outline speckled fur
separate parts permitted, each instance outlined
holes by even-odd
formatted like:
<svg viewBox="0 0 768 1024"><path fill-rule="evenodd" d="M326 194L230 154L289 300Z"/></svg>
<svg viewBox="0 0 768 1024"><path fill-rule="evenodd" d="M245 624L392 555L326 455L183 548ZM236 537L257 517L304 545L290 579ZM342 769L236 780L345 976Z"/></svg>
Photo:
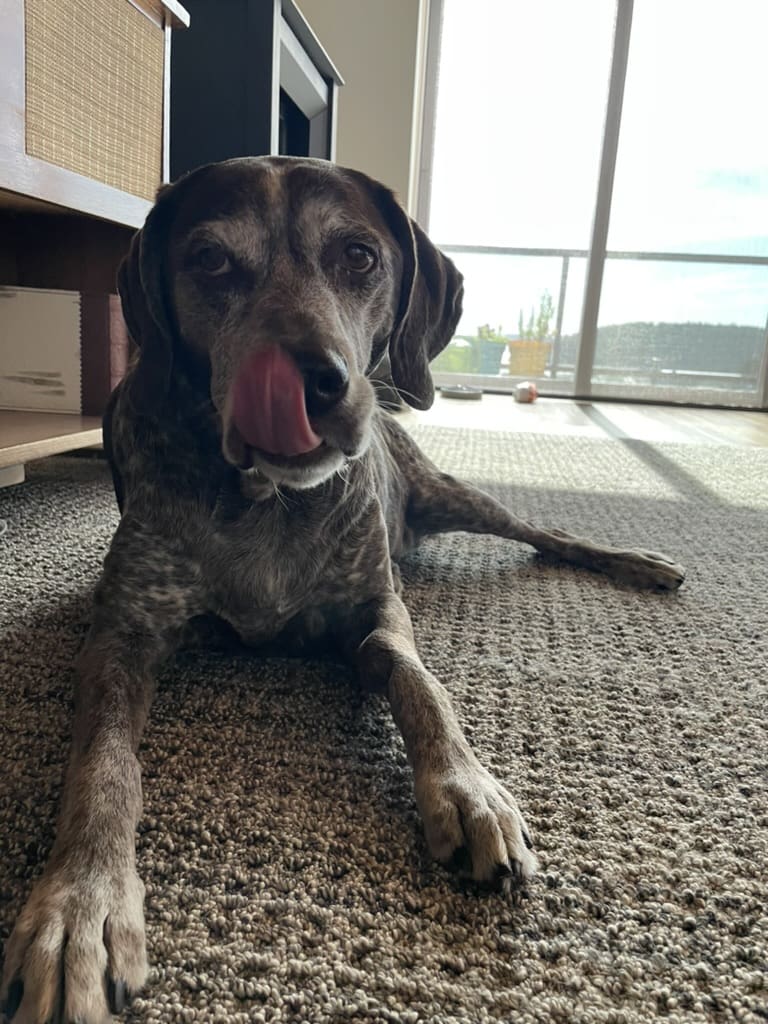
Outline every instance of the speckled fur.
<svg viewBox="0 0 768 1024"><path fill-rule="evenodd" d="M178 643L189 621L205 614L225 620L248 645L283 640L293 649L325 635L356 663L363 683L386 692L413 770L415 794L432 854L488 885L520 884L536 867L530 835L513 797L479 763L463 734L445 689L420 661L393 561L426 534L452 530L498 533L636 582L674 587L682 572L663 556L612 550L520 522L493 499L437 470L389 415L377 409L369 374L387 350L395 383L414 406L425 408L433 398L428 362L450 339L461 312L461 276L400 209L390 192L362 175L313 161L264 158L203 168L162 193L121 272L120 287L128 329L142 350L137 364L116 392L105 421L105 439L122 514L96 593L93 624L78 665L73 743L54 850L8 942L1 996L13 1024L104 1024L143 983L146 972L142 887L135 870L134 831L141 812L141 782L136 752L146 722L159 663ZM341 358L350 371L349 389L341 401L311 424L325 443L306 457L277 460L247 449L230 416L232 382L240 364L259 345L278 343L298 358ZM203 238L227 247L233 270L219 282L190 268L189 253ZM364 281L344 276L338 247L362 238L377 252L376 268Z"/></svg>

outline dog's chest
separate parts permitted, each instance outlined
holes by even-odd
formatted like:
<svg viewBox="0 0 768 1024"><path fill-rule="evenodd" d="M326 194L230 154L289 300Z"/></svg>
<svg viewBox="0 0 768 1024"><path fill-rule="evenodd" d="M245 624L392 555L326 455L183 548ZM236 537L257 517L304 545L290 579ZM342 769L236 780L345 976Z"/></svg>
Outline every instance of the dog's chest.
<svg viewBox="0 0 768 1024"><path fill-rule="evenodd" d="M321 517L299 513L278 503L257 506L218 526L207 538L202 566L208 609L231 623L247 643L259 643L278 635L291 620L305 619L309 633L322 631L329 611L338 606L348 607L365 602L381 592L392 578L385 532L374 528L366 515L350 522L339 516Z"/></svg>

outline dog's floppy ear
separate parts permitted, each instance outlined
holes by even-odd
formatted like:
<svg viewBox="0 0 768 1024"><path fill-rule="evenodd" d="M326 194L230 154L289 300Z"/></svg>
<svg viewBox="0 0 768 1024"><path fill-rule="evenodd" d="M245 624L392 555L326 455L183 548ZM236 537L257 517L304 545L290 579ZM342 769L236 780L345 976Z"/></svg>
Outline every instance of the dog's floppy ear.
<svg viewBox="0 0 768 1024"><path fill-rule="evenodd" d="M462 312L463 278L452 262L434 246L423 231L406 213L391 191L379 184L376 197L377 204L398 244L402 255L402 275L399 305L393 330L389 340L389 352L393 381L405 400L414 408L427 409L433 404L435 390L428 364L450 343Z"/></svg>
<svg viewBox="0 0 768 1024"><path fill-rule="evenodd" d="M175 205L171 186L163 186L158 193L158 201L149 214L143 228L134 235L127 255L118 270L118 286L124 318L129 333L139 350L138 363L131 384L130 399L137 412L150 417L160 409L169 389L172 369L174 324L167 288L166 272L168 235Z"/></svg>

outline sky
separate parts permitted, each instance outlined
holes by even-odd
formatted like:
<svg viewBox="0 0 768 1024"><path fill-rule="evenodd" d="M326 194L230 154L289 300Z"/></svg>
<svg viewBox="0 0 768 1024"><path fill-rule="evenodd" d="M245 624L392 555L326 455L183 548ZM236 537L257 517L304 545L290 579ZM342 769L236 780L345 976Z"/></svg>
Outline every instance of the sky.
<svg viewBox="0 0 768 1024"><path fill-rule="evenodd" d="M429 230L437 244L589 248L611 56L616 0L445 0ZM609 249L768 256L768 144L764 48L768 35L768 0L636 0L608 245ZM768 268L608 261L599 323L635 320L734 323L764 326L768 309ZM487 321L514 333L520 308L530 309L545 288L558 298L561 260L455 256L467 279L462 334ZM564 333L578 330L584 279L583 261L574 261L564 308Z"/></svg>

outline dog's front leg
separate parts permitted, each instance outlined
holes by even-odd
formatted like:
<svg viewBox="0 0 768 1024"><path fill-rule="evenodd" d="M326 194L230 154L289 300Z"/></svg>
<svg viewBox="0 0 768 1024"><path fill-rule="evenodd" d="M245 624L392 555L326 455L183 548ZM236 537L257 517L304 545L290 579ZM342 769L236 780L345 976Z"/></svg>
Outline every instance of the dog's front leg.
<svg viewBox="0 0 768 1024"><path fill-rule="evenodd" d="M113 565L118 571L105 573L91 631L79 659L75 689L74 733L56 837L48 863L20 915L6 948L0 1006L12 1024L103 1024L122 1009L130 995L142 986L147 972L143 914L143 887L135 868L135 833L142 801L139 763L136 754L154 690L154 670L171 648L184 604L175 588L171 599L167 578L145 577L137 563ZM138 585L133 601L128 600L127 588Z"/></svg>
<svg viewBox="0 0 768 1024"><path fill-rule="evenodd" d="M536 863L528 828L513 797L478 761L463 733L445 688L423 665L416 650L409 613L399 597L393 593L358 610L358 637L365 635L354 656L365 683L386 692L396 722L402 734L407 754L413 769L416 799L423 818L428 845L435 858L480 882L504 886L520 882L534 872Z"/></svg>

